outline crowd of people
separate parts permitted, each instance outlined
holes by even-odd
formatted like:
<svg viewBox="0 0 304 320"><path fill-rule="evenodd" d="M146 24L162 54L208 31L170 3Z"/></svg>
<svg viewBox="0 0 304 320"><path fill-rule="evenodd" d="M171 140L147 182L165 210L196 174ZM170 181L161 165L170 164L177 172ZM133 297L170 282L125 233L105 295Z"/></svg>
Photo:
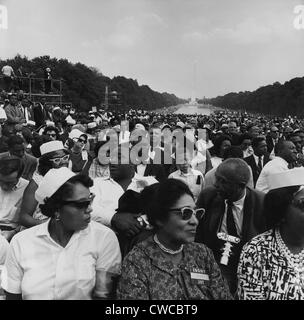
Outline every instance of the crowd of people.
<svg viewBox="0 0 304 320"><path fill-rule="evenodd" d="M176 300L183 299L260 299L304 299L304 121L295 117L270 117L226 110L217 111L209 115L148 112L139 108L121 112L98 109L84 113L71 108L54 105L44 99L33 104L21 91L0 98L0 231L1 299L148 299Z"/></svg>

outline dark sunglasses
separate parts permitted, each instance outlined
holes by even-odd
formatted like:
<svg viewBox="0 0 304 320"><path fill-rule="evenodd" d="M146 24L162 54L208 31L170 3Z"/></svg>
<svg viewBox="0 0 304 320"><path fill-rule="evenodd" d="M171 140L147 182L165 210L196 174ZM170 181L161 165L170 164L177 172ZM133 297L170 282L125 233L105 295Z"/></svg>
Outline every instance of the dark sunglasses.
<svg viewBox="0 0 304 320"><path fill-rule="evenodd" d="M47 133L48 136L52 137L56 137L56 134L51 134Z"/></svg>
<svg viewBox="0 0 304 320"><path fill-rule="evenodd" d="M205 212L205 209L201 208L195 209L188 207L185 207L181 208L175 208L167 210L170 212L172 211L176 211L176 215L177 214L184 220L190 220L194 214L199 221L202 218Z"/></svg>
<svg viewBox="0 0 304 320"><path fill-rule="evenodd" d="M78 209L87 209L92 203L94 199L95 195L96 194L90 193L88 200L81 201L65 200L64 200L60 202L64 205L70 205L76 207Z"/></svg>
<svg viewBox="0 0 304 320"><path fill-rule="evenodd" d="M87 141L82 139L78 139L78 143L79 142L86 144L87 142Z"/></svg>

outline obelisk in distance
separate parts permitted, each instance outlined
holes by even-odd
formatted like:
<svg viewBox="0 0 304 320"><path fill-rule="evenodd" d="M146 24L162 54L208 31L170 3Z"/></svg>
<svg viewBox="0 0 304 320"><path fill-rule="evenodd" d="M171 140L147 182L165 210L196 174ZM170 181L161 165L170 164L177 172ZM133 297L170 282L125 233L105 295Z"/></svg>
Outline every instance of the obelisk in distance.
<svg viewBox="0 0 304 320"><path fill-rule="evenodd" d="M197 62L198 61L194 60L193 65L193 74L192 87L192 91L191 98L189 104L192 105L197 105L196 96L196 76Z"/></svg>

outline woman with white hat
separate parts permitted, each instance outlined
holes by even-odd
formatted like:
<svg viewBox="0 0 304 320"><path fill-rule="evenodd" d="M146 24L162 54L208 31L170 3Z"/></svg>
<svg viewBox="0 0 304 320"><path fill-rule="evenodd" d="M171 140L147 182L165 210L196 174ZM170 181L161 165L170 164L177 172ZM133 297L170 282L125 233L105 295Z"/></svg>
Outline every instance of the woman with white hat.
<svg viewBox="0 0 304 320"><path fill-rule="evenodd" d="M2 275L2 287L5 291L7 299L42 300L88 300L96 298L104 299L113 297L113 282L120 272L121 256L118 240L112 230L102 225L90 220L91 206L94 196L89 189L93 183L89 177L82 175L76 175L67 168L50 169L44 177L36 191L35 196L41 207L42 213L50 218L47 222L21 232L12 239Z"/></svg>
<svg viewBox="0 0 304 320"><path fill-rule="evenodd" d="M41 156L39 160L37 169L24 192L20 213L20 224L24 227L28 228L39 224L45 221L46 217L40 213L40 209L34 195L43 177L50 169L54 168L67 167L69 160L69 153L64 147L62 141L51 141L44 143L40 146L40 150Z"/></svg>
<svg viewBox="0 0 304 320"><path fill-rule="evenodd" d="M265 195L265 216L270 230L254 238L243 248L238 269L238 293L240 299L257 300L304 300L304 168L297 168L275 174L269 177L269 183L272 189Z"/></svg>

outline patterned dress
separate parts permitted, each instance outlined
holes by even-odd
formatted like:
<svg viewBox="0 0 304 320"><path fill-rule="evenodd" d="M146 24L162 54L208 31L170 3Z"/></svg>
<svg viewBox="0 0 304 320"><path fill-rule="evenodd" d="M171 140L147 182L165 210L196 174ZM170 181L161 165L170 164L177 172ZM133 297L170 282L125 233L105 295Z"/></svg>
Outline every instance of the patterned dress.
<svg viewBox="0 0 304 320"><path fill-rule="evenodd" d="M280 251L275 236L274 230L270 230L255 237L244 247L240 258L240 262L238 268L238 277L239 281L238 290L239 299L258 300L304 300L304 276L302 273L302 287L295 284L296 278L296 274L294 269L290 267L284 255Z"/></svg>
<svg viewBox="0 0 304 320"><path fill-rule="evenodd" d="M152 237L148 238L134 247L124 260L122 268L122 275L119 282L117 295L118 299L163 300L197 300L201 299L206 300L225 300L232 299L228 286L222 275L210 249L203 244L193 243L185 244L182 259L178 266L174 265L167 255L163 253L154 241Z"/></svg>

